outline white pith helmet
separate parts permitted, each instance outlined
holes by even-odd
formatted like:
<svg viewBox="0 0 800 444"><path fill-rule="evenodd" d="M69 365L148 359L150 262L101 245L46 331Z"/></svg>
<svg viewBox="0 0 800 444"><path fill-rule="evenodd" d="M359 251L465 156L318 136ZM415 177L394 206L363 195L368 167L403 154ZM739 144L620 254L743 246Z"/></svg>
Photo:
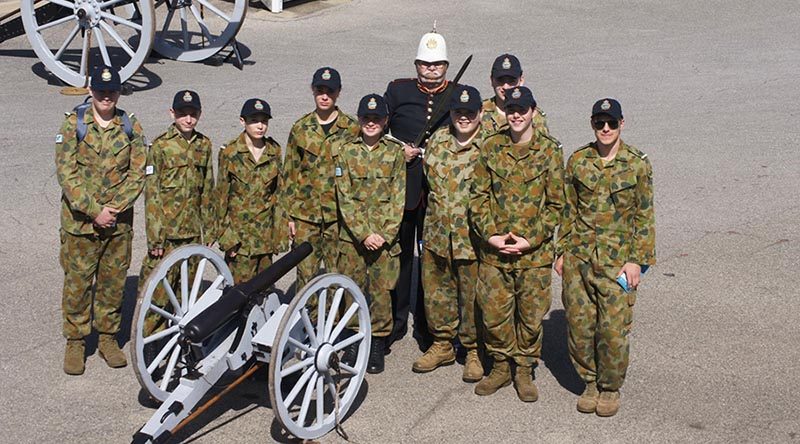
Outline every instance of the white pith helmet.
<svg viewBox="0 0 800 444"><path fill-rule="evenodd" d="M416 60L418 60L431 63L441 61L449 62L447 55L446 43L443 36L435 31L436 25L434 21L434 30L423 35L418 46Z"/></svg>

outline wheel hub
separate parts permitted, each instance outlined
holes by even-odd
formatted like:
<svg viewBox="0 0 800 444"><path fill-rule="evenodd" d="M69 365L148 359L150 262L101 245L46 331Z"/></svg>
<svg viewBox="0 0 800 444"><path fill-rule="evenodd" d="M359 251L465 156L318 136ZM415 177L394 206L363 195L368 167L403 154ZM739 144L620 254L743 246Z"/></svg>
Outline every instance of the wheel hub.
<svg viewBox="0 0 800 444"><path fill-rule="evenodd" d="M324 342L319 348L315 357L315 365L318 372L326 374L330 374L332 370L338 367L338 356L335 352L333 345Z"/></svg>
<svg viewBox="0 0 800 444"><path fill-rule="evenodd" d="M95 0L75 0L75 13L78 17L81 24L84 28L89 27L97 27L101 19L101 10L99 2Z"/></svg>

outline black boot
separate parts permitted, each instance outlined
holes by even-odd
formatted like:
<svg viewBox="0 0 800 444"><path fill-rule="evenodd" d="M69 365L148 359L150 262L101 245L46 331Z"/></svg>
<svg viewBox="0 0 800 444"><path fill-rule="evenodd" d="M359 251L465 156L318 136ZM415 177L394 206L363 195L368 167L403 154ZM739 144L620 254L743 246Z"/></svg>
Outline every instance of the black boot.
<svg viewBox="0 0 800 444"><path fill-rule="evenodd" d="M373 335L367 369L367 373L376 374L383 372L384 368L385 345L385 341L383 337L374 337Z"/></svg>

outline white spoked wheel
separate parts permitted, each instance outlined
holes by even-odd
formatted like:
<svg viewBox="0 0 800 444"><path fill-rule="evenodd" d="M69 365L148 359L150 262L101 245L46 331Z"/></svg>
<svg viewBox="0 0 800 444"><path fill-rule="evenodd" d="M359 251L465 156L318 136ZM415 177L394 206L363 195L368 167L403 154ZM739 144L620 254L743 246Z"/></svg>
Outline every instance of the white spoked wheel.
<svg viewBox="0 0 800 444"><path fill-rule="evenodd" d="M155 39L154 50L165 57L180 61L200 61L211 57L224 48L239 31L247 11L248 0L236 0L232 2L211 0L157 0L155 4L158 20Z"/></svg>
<svg viewBox="0 0 800 444"><path fill-rule="evenodd" d="M35 53L49 71L66 83L76 87L85 86L87 75L96 66L103 64L119 67L122 82L132 77L147 59L153 43L154 29L153 0L49 0L49 4L32 0L21 0L21 15L26 34ZM35 7L48 7L48 13L36 13ZM130 14L130 5L134 7L134 14Z"/></svg>
<svg viewBox="0 0 800 444"><path fill-rule="evenodd" d="M367 301L359 288L350 278L340 274L325 274L310 281L292 301L282 319L277 331L272 353L269 371L269 393L274 414L290 434L302 439L313 439L321 437L332 430L348 411L355 399L365 376L371 338L370 318ZM346 348L352 344L358 348L354 364L341 362ZM312 297L316 297L316 303L308 304Z"/></svg>
<svg viewBox="0 0 800 444"><path fill-rule="evenodd" d="M135 372L142 388L152 397L163 402L171 393L188 370L180 361L181 351L178 341L180 335L179 326L181 319L205 296L217 292L221 293L222 289L233 284L233 277L223 258L211 249L201 245L188 245L176 249L164 258L148 277L139 296L134 314L131 336L132 343L131 354ZM165 291L168 301L163 307L153 302L153 295L157 291ZM145 332L145 322L149 319L149 325L160 324L160 329L153 333ZM178 270L177 282L169 283L170 270ZM212 336L212 340L206 341L211 348L220 342ZM145 347L150 347L150 357L146 356ZM196 262L196 271L192 272L193 262ZM220 332L216 335L223 335L230 332ZM202 360L196 367L202 367ZM206 287L208 281L212 282Z"/></svg>

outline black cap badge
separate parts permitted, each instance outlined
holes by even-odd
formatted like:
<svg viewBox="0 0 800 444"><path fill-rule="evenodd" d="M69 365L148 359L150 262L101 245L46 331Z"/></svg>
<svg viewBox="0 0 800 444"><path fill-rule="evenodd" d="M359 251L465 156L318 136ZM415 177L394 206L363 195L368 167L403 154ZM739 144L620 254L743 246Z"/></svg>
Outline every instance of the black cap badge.
<svg viewBox="0 0 800 444"><path fill-rule="evenodd" d="M367 103L367 107L369 110L373 110L377 109L377 103L375 99L376 98L370 98L368 104Z"/></svg>
<svg viewBox="0 0 800 444"><path fill-rule="evenodd" d="M611 105L609 101L608 100L604 100L600 107L603 111L608 111L611 107Z"/></svg>
<svg viewBox="0 0 800 444"><path fill-rule="evenodd" d="M468 91L465 89L460 96L459 100L460 100L461 103L468 103L470 99L470 97Z"/></svg>
<svg viewBox="0 0 800 444"><path fill-rule="evenodd" d="M325 69L321 76L322 79L326 81L331 79L331 75L330 70L326 69Z"/></svg>
<svg viewBox="0 0 800 444"><path fill-rule="evenodd" d="M507 56L503 61L501 67L506 70L511 69L511 62L509 58Z"/></svg>
<svg viewBox="0 0 800 444"><path fill-rule="evenodd" d="M111 81L112 79L112 75L108 68L103 69L101 76L102 81L107 82Z"/></svg>
<svg viewBox="0 0 800 444"><path fill-rule="evenodd" d="M259 100L258 99L254 105L254 108L259 111L263 111L264 107L261 101Z"/></svg>
<svg viewBox="0 0 800 444"><path fill-rule="evenodd" d="M186 102L188 103L192 101L194 99L189 91L186 91L182 98L184 102Z"/></svg>
<svg viewBox="0 0 800 444"><path fill-rule="evenodd" d="M518 99L520 98L522 94L519 88L515 88L511 95L512 98L514 99Z"/></svg>

